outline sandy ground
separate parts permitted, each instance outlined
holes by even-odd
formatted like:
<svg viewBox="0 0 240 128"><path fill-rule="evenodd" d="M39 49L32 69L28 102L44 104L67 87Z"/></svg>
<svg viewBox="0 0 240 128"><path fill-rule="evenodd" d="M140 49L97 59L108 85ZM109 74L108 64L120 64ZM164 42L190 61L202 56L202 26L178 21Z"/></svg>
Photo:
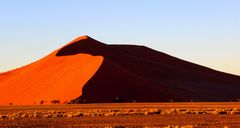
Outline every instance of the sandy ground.
<svg viewBox="0 0 240 128"><path fill-rule="evenodd" d="M215 103L212 102L208 103L132 103L90 104L68 105L50 105L28 106L0 106L0 127L68 127L150 127L154 127L193 128L212 127L231 128L240 127L240 103L235 102Z"/></svg>

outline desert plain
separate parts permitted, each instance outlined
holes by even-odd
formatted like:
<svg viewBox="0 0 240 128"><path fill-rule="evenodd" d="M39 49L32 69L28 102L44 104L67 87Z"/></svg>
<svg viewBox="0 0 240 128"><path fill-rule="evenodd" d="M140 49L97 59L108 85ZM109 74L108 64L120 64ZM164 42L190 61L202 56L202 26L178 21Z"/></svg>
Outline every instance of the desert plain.
<svg viewBox="0 0 240 128"><path fill-rule="evenodd" d="M60 104L52 105L36 105L22 106L12 105L0 106L0 127L92 127L115 128L123 128L127 127L132 128L132 127L136 128L150 128L154 127L167 128L213 128L211 127L220 128L236 128L240 127L240 102L172 102L170 103L109 103L87 104L70 104L58 105Z"/></svg>

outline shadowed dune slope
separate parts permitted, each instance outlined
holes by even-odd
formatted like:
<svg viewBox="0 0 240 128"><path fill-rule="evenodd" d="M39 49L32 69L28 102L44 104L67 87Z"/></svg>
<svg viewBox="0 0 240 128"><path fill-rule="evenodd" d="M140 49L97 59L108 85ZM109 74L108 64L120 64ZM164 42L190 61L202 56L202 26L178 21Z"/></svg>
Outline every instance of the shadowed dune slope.
<svg viewBox="0 0 240 128"><path fill-rule="evenodd" d="M0 104L29 104L38 103L44 100L47 104L54 99L60 100L62 104L71 101L77 103L88 102L86 103L103 102L154 102L174 100L175 101L188 101L192 100L199 101L234 101L240 98L240 77L238 76L216 71L212 69L188 62L154 50L143 46L129 45L108 45L93 39L87 36L83 36L74 40L68 44L40 60L31 64L15 70L0 74Z"/></svg>

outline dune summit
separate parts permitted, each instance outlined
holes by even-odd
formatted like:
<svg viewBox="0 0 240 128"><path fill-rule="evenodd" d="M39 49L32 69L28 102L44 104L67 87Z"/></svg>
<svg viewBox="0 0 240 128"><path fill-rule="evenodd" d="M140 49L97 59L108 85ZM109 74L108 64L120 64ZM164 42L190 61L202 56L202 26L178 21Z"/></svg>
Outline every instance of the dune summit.
<svg viewBox="0 0 240 128"><path fill-rule="evenodd" d="M81 103L118 102L150 102L173 101L235 101L240 98L240 77L235 75L224 73L179 59L143 46L129 45L109 45L98 41L86 36L81 36L45 57L35 62L20 68L0 74L0 105L14 104L17 105L40 104L50 104L54 101L60 103Z"/></svg>

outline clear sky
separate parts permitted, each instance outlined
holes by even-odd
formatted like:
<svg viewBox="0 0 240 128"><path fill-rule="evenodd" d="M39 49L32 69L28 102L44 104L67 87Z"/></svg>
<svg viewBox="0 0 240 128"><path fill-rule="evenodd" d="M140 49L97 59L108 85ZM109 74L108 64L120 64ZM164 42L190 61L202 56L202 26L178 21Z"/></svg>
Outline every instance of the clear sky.
<svg viewBox="0 0 240 128"><path fill-rule="evenodd" d="M240 0L117 0L38 0L0 0L0 72L6 71L12 69L28 64L41 58L77 37L81 35L88 35L98 40L108 43L125 43L145 45L152 48L192 62L222 71L240 75Z"/></svg>

